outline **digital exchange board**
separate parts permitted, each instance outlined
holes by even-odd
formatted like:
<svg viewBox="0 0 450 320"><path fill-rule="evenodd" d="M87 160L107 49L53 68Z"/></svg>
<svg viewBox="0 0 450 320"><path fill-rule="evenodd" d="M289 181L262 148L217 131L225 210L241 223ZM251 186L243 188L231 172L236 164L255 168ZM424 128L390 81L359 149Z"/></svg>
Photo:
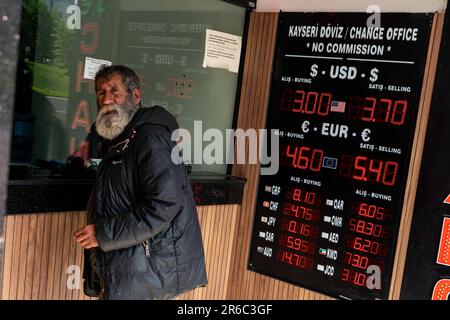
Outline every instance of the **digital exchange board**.
<svg viewBox="0 0 450 320"><path fill-rule="evenodd" d="M432 14L382 14L381 18L359 13L280 13L276 56L266 128L274 129L279 138L280 167L277 174L260 176L248 266L251 270L336 297L354 299L388 299L392 269L422 85L432 20Z"/></svg>

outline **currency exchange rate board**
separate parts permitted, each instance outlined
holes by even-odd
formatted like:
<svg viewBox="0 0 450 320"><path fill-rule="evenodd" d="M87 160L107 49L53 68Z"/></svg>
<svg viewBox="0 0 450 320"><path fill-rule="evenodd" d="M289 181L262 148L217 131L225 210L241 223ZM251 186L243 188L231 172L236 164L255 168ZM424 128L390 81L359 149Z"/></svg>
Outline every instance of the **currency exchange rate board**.
<svg viewBox="0 0 450 320"><path fill-rule="evenodd" d="M270 101L266 126L279 139L279 168L276 174L260 176L253 227L248 269L335 297L350 299L388 299L390 282L417 117L432 20L432 14L391 14L371 15L360 13L280 13Z"/></svg>

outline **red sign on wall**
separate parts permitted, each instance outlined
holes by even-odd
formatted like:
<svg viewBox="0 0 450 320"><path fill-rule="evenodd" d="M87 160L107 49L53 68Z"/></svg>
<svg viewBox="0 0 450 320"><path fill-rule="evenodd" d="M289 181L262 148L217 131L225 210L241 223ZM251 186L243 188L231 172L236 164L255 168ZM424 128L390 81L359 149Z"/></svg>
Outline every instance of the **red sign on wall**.
<svg viewBox="0 0 450 320"><path fill-rule="evenodd" d="M432 300L447 300L450 295L450 279L442 279L437 282L434 288L433 293Z"/></svg>
<svg viewBox="0 0 450 320"><path fill-rule="evenodd" d="M445 204L450 204L450 194L449 194L444 201Z"/></svg>
<svg viewBox="0 0 450 320"><path fill-rule="evenodd" d="M438 253L437 263L443 265L450 266L450 218L444 218L441 234Z"/></svg>

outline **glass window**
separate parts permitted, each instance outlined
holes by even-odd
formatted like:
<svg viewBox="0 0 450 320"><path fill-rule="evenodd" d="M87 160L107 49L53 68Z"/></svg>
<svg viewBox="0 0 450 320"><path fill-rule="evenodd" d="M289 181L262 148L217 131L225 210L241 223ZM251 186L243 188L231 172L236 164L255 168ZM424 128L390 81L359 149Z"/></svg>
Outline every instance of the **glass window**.
<svg viewBox="0 0 450 320"><path fill-rule="evenodd" d="M223 69L207 68L202 67L205 45L205 29L211 29L239 36L243 35L246 9L220 0L78 0L23 0L20 53L18 66L16 101L11 156L11 165L30 167L36 173L40 169L57 167L65 163L69 155L79 148L86 137L97 113L93 81L84 77L86 58L92 58L110 61L114 64L124 64L134 69L141 79L144 106L161 105L175 116L180 126L194 133L194 121L202 121L202 132L210 128L219 129L225 138L225 129L232 128L233 115L236 97L238 74ZM227 164L193 164L192 170L225 173Z"/></svg>

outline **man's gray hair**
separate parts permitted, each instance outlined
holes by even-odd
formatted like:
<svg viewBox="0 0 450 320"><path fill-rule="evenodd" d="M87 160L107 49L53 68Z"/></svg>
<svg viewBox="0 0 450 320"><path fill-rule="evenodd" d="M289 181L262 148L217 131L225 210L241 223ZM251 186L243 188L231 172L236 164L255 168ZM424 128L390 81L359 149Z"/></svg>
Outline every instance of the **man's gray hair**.
<svg viewBox="0 0 450 320"><path fill-rule="evenodd" d="M129 95L131 96L133 90L140 87L140 81L137 75L132 69L122 65L110 65L112 66L102 65L95 75L95 85L98 80L108 80L111 76L116 75L120 75L124 84L127 89ZM97 93L97 85L94 86Z"/></svg>

